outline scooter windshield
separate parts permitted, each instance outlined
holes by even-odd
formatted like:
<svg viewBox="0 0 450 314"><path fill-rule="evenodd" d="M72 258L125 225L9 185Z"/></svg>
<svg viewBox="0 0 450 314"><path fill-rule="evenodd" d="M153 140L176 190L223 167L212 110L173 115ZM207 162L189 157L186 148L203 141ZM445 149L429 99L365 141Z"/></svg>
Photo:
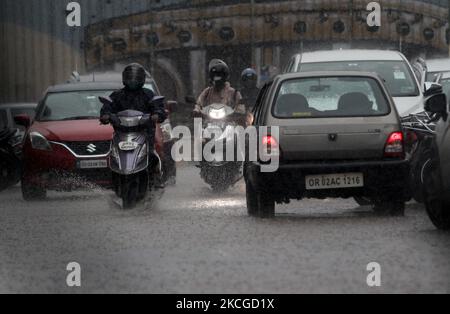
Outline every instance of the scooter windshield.
<svg viewBox="0 0 450 314"><path fill-rule="evenodd" d="M136 127L140 125L143 118L145 114L139 111L131 110L127 110L125 111L119 112L117 116L119 118L120 122L120 126L125 127Z"/></svg>

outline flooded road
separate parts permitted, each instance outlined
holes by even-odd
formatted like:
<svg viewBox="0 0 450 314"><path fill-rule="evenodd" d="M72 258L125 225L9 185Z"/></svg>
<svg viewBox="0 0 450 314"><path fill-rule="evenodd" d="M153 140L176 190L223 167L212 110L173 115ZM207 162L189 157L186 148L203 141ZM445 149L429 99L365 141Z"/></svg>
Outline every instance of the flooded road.
<svg viewBox="0 0 450 314"><path fill-rule="evenodd" d="M19 186L0 193L0 292L49 292L64 293L97 292L200 293L382 293L450 292L450 234L435 230L421 205L408 204L406 217L382 217L374 215L370 208L358 207L353 200L307 200L277 207L277 217L271 221L247 217L244 184L240 183L231 190L220 195L213 193L201 180L196 168L189 165L180 165L177 186L168 188L161 198L131 211L123 211L116 206L109 191L81 191L73 193L49 193L48 201L27 203L22 200ZM69 288L66 283L67 266L72 261L81 265L81 288ZM370 288L365 281L369 273L366 268L372 261L381 265L381 287Z"/></svg>

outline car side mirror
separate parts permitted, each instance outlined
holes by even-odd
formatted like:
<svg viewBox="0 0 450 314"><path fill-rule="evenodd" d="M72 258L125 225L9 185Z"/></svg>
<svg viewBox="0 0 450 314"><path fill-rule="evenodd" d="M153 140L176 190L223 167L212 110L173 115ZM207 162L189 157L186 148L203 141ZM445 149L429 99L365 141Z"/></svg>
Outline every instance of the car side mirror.
<svg viewBox="0 0 450 314"><path fill-rule="evenodd" d="M194 96L190 95L186 96L185 100L187 104L196 104L196 100Z"/></svg>
<svg viewBox="0 0 450 314"><path fill-rule="evenodd" d="M21 115L14 116L14 120L16 124L25 127L27 130L31 125L31 119L29 115L25 114L19 114Z"/></svg>
<svg viewBox="0 0 450 314"><path fill-rule="evenodd" d="M441 84L436 83L432 82L427 82L425 83L424 92L424 96L428 97L429 96L437 94L441 94L443 92L443 88Z"/></svg>
<svg viewBox="0 0 450 314"><path fill-rule="evenodd" d="M446 94L442 93L434 95L433 95L429 98L426 101L425 106L425 110L429 112L443 115L446 119L446 117L448 113L447 108L448 110L447 99Z"/></svg>

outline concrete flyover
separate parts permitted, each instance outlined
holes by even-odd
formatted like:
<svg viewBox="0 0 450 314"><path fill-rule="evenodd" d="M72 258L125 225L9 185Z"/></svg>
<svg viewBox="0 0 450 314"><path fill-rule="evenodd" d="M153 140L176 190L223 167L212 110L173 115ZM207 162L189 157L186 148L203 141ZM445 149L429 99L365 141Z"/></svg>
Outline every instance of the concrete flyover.
<svg viewBox="0 0 450 314"><path fill-rule="evenodd" d="M186 5L173 8L162 8L148 12L109 19L88 26L85 33L86 47L86 68L92 70L107 67L119 61L139 58L151 67L157 66L162 57L178 73L170 73L168 77L182 77L169 83L174 84L177 91L186 90L197 94L205 84L205 65L211 57L222 57L231 64L233 76L231 80L238 80L238 75L243 68L253 66L259 70L271 67L277 72L293 53L303 50L322 49L330 49L342 47L367 47L393 49L401 49L407 56L448 54L446 35L448 12L446 7L422 1L403 0L379 1L382 7L381 28L369 28L366 22L367 13L366 6L371 1L306 0L304 1L257 1L253 4L249 1L220 1L228 4L218 6L217 1L188 1ZM171 71L166 67L161 71ZM181 81L184 86L177 86ZM178 99L185 95L177 95Z"/></svg>

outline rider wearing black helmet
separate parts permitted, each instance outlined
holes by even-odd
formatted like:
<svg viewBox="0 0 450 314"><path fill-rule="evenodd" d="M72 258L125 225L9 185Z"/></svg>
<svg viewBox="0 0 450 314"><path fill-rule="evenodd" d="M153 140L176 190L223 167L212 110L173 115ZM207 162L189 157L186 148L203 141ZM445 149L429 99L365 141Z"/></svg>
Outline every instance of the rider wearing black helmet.
<svg viewBox="0 0 450 314"><path fill-rule="evenodd" d="M105 124L109 123L111 113L113 115L125 110L134 110L153 115L152 116L152 120L156 123L162 123L167 117L162 99L154 102L154 93L149 89L144 88L146 77L145 69L139 63L133 63L125 67L122 75L124 87L123 89L113 92L110 96L113 104L105 104L101 110L101 116L100 121ZM152 139L154 138L155 130L154 122L152 125L149 125L149 131Z"/></svg>
<svg viewBox="0 0 450 314"><path fill-rule="evenodd" d="M243 103L249 108L254 107L260 90L257 86L258 79L257 74L255 70L251 68L247 68L242 72L241 77L241 82L242 86L241 91L243 99Z"/></svg>
<svg viewBox="0 0 450 314"><path fill-rule="evenodd" d="M232 87L228 81L230 73L228 65L224 61L217 59L213 59L209 65L209 75L211 86L204 90L199 97L195 108L194 113L199 113L203 107L216 103L220 103L225 104L235 109L241 102L242 97L240 93Z"/></svg>

